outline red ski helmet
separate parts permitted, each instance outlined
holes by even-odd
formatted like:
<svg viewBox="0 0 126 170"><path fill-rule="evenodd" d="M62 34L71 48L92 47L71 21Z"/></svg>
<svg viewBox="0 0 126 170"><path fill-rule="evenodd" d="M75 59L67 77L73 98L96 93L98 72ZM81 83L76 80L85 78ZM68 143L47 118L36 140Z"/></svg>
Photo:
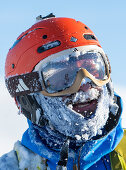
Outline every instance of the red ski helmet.
<svg viewBox="0 0 126 170"><path fill-rule="evenodd" d="M5 76L6 78L10 76L18 75L31 72L38 63L42 60L50 55L61 51L67 49L79 46L88 45L96 45L100 46L99 42L94 34L86 25L79 21L69 18L49 18L41 21L35 24L30 28L24 32L19 36L14 44L10 49L7 55L5 66ZM54 48L48 50L41 53L38 48L42 46L51 42L55 42L56 41L60 41L60 45Z"/></svg>
<svg viewBox="0 0 126 170"><path fill-rule="evenodd" d="M95 45L101 47L96 37L92 31L86 25L81 22L74 19L68 18L58 18L53 17L49 18L43 19L35 24L30 28L24 32L19 36L14 44L10 49L7 55L5 66L5 78L7 87L10 93L11 93L11 89L10 84L15 84L13 79L11 79L11 82L7 81L10 77L16 76L18 77L24 74L28 74L28 77L32 76L30 73L34 70L35 66L42 60L47 57L51 55L71 48L75 48L80 46ZM14 97L16 95L12 94L10 94ZM35 74L33 77L36 76ZM31 91L32 92L35 90Z"/></svg>

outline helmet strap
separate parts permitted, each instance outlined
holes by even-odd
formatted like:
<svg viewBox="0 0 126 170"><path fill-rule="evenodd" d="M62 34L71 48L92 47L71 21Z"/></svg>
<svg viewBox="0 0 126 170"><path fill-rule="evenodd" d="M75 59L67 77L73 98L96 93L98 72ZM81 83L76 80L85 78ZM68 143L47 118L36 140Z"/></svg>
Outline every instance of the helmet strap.
<svg viewBox="0 0 126 170"><path fill-rule="evenodd" d="M36 124L40 126L44 126L47 125L48 121L44 116L42 108L40 106L34 96L33 94L33 96L29 95L20 95L22 96L18 96L16 97L18 102L19 102L21 106L21 110L22 112L25 116L26 117L32 121L32 123ZM39 113L39 115L36 114Z"/></svg>

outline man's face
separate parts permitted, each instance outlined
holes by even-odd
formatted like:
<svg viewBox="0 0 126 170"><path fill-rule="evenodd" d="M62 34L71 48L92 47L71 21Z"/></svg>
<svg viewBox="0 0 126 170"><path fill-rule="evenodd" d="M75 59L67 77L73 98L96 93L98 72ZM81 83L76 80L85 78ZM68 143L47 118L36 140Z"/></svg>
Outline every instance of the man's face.
<svg viewBox="0 0 126 170"><path fill-rule="evenodd" d="M81 77L81 86L79 83L79 89L73 93L70 90L69 93L62 93L63 95L59 97L49 97L45 96L41 93L36 94L36 97L44 112L44 114L49 121L50 125L56 130L65 135L70 137L75 138L86 141L97 135L101 135L103 131L105 125L109 116L109 108L111 100L111 96L109 96L108 90L105 83L101 86L97 86L94 80L105 82L108 78L107 69L107 65L104 59L106 57L101 50L98 46L98 50L91 50L87 51L79 50L69 53L69 51L65 53L55 56L50 56L49 61L46 59L41 68L46 89L50 94L62 91L65 89L69 89L74 83L78 75ZM83 76L77 73L84 68L93 77L86 78L89 76Z"/></svg>

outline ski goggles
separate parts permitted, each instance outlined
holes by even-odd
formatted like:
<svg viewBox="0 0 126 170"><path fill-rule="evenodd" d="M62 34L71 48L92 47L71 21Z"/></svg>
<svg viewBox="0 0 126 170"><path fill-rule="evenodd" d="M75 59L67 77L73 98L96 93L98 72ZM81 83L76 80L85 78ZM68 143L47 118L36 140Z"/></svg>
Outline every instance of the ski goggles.
<svg viewBox="0 0 126 170"><path fill-rule="evenodd" d="M76 93L79 89L82 83L82 82L85 78L89 78L94 84L98 86L102 86L106 84L110 81L110 72L111 72L108 60L102 49L98 46L97 49L92 49L87 51L86 52L86 47L81 46L83 47L79 47L60 52L49 56L40 62L36 66L33 72L28 73L14 76L5 79L6 85L11 96L14 97L27 94L39 92L46 96L62 96L71 94ZM87 47L88 50L90 48L88 47Z"/></svg>
<svg viewBox="0 0 126 170"><path fill-rule="evenodd" d="M57 56L59 57L49 59L46 63L42 64L40 71L42 75L42 85L45 89L41 91L43 95L48 96L59 96L71 94L76 93L79 89L81 85L82 80L85 78L89 78L92 82L98 86L102 86L107 83L108 83L110 79L110 76L107 59L105 62L105 56L99 52L90 50L84 53L74 52L72 54L61 56Z"/></svg>

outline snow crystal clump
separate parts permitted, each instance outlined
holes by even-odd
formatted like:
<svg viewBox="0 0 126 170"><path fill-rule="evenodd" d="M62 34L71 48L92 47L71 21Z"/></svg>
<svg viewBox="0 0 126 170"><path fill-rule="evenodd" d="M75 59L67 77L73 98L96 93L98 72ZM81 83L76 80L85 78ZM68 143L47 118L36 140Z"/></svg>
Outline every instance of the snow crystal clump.
<svg viewBox="0 0 126 170"><path fill-rule="evenodd" d="M119 108L119 106L115 103L113 103L113 100L111 100L110 105L110 111L114 114L112 115L116 115Z"/></svg>
<svg viewBox="0 0 126 170"><path fill-rule="evenodd" d="M45 159L46 158L41 157L37 154L36 154L30 150L26 148L22 145L21 144L19 141L17 141L14 146L14 150L16 151L19 162L19 169L22 170L26 169L31 170L41 169L45 169L46 168Z"/></svg>
<svg viewBox="0 0 126 170"><path fill-rule="evenodd" d="M99 95L99 91L97 89L93 88L91 89L90 89L86 92L81 91L75 94L77 95L74 96L73 103L75 103L79 101L84 102L89 100L90 98L90 100L97 99Z"/></svg>
<svg viewBox="0 0 126 170"><path fill-rule="evenodd" d="M107 120L109 115L110 95L109 97L108 91L106 86L102 86L101 89L100 96L98 100L98 105L93 118L86 119L80 114L79 114L73 110L72 110L70 106L69 107L63 102L61 97L46 97L39 93L36 94L36 98L39 103L43 109L44 113L44 114L54 128L64 135L72 137L76 137L81 136L81 139L86 141L90 139L100 133L101 134L102 129L106 123ZM79 100L84 101L88 99L89 97L93 99L98 97L100 95L99 94L98 90L92 88L92 89L89 90L88 95L82 95L82 93L78 92L76 94L76 98L73 100L75 101Z"/></svg>
<svg viewBox="0 0 126 170"><path fill-rule="evenodd" d="M36 111L36 124L40 123L39 122L39 121L41 114L41 109L38 108Z"/></svg>

